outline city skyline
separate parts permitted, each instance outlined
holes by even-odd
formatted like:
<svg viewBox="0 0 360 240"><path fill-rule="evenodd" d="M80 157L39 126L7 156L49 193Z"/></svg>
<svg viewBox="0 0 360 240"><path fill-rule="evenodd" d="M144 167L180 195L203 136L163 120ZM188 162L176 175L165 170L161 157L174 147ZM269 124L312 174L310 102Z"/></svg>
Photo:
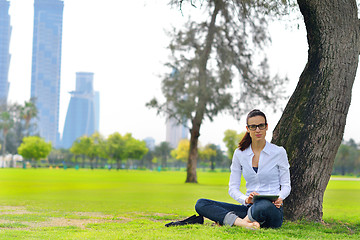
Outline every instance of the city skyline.
<svg viewBox="0 0 360 240"><path fill-rule="evenodd" d="M51 141L53 146L57 147L60 139L60 135L58 130L59 126L59 114L60 92L61 58L62 36L63 12L64 3L60 0L35 0L34 5L34 17L33 40L31 86L31 99L34 99L38 112L35 120L40 136L47 141Z"/></svg>
<svg viewBox="0 0 360 240"><path fill-rule="evenodd" d="M94 77L94 73L90 72L76 72L76 87L75 91L70 92L71 96L66 117L63 134L61 142L61 147L66 148L70 148L75 140L80 137L85 135L90 136L95 132L99 132L99 92L95 91L93 87Z"/></svg>
<svg viewBox="0 0 360 240"><path fill-rule="evenodd" d="M5 0L0 0L0 57L0 105L6 104L8 98L9 86L8 76L11 57L9 50L10 46L11 34L12 28L10 23L9 6L9 2Z"/></svg>
<svg viewBox="0 0 360 240"><path fill-rule="evenodd" d="M178 27L185 23L191 13L199 14L204 10L200 7L196 9L184 5L182 14L177 8L171 8L161 1L128 1L121 3L115 0L80 0L74 1L64 0L65 4L63 34L61 77L61 95L59 128L60 132L64 125L67 108L70 100L69 91L75 89L74 73L81 71L96 73L95 89L102 93L100 132L105 136L117 131L122 134L130 132L138 139L143 139L151 135L158 143L166 139L165 116L157 116L155 111L145 107L145 103L155 96L162 99L160 74L170 71L163 66L170 54L166 48L170 41L164 30L171 30L173 25ZM271 75L289 76L290 81L286 88L286 92L289 97L295 88L301 73L307 61L307 48L306 31L302 18L292 22L281 21L268 24L272 40L271 46L264 49L268 54ZM29 78L32 68L28 66L31 61L31 49L33 9L33 1L25 0L10 0L10 6L11 24L13 28L10 52L12 56L9 75L10 88L9 97L10 102L22 102L29 99ZM226 129L233 129L239 132L245 130L245 121L243 117L240 122L226 114L221 114L212 121L205 120L201 130L200 142L204 145L208 143L220 144L224 147L222 142L223 134ZM353 89L353 96L347 120L344 137L346 141L353 138L356 142L360 142L360 130L355 128L359 115L357 109L360 99L357 93L360 88L360 83L357 75ZM281 110L273 113L271 109L265 109L270 124L267 139L271 140L272 131L281 115ZM278 104L281 108L285 107L286 101Z"/></svg>

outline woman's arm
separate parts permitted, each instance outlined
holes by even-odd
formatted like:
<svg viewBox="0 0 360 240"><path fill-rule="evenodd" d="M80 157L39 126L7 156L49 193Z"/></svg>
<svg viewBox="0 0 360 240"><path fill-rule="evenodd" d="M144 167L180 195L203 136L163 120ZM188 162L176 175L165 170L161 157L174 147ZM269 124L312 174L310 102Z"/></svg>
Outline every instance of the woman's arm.
<svg viewBox="0 0 360 240"><path fill-rule="evenodd" d="M245 199L246 201L247 196L240 191L241 180L242 172L242 167L240 163L240 159L238 158L237 151L239 151L240 150L235 150L232 161L231 167L231 171L229 185L229 194L233 199L242 204L246 204Z"/></svg>
<svg viewBox="0 0 360 240"><path fill-rule="evenodd" d="M289 169L290 167L285 149L283 149L283 151L279 160L279 180L281 189L279 194L279 198L284 199L289 195L291 190L290 175L290 171Z"/></svg>

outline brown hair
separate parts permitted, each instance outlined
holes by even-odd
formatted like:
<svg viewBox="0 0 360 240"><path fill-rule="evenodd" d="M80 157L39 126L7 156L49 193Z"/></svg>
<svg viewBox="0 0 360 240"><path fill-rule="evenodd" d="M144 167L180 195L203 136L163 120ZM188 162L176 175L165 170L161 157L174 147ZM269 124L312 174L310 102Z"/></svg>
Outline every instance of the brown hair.
<svg viewBox="0 0 360 240"><path fill-rule="evenodd" d="M249 147L252 141L252 140L249 133L247 131L246 133L242 139L239 143L238 148L242 151ZM265 121L266 125L267 124L267 120L265 114L259 110L257 109L253 109L255 110L250 111L247 116L246 120L246 124L248 123L248 119L252 117L259 116L260 116L264 117Z"/></svg>

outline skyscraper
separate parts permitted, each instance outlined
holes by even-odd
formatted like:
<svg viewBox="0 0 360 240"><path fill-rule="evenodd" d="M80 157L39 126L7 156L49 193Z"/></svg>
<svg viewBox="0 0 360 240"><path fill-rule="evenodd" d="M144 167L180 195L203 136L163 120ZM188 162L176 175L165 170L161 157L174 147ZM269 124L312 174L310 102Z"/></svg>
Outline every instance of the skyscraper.
<svg viewBox="0 0 360 240"><path fill-rule="evenodd" d="M172 118L168 118L166 124L166 141L170 143L170 145L172 148L176 148L181 139L188 139L188 137L189 129L185 126L179 123L174 119Z"/></svg>
<svg viewBox="0 0 360 240"><path fill-rule="evenodd" d="M154 151L155 149L155 139L151 137L145 137L147 138L143 139L145 141L146 145L146 146L150 151Z"/></svg>
<svg viewBox="0 0 360 240"><path fill-rule="evenodd" d="M99 131L99 93L93 91L93 78L94 74L89 72L77 72L76 75L76 90L70 93L71 97L66 117L62 141L62 147L66 148L70 148L74 141L79 137L86 135L90 136L92 134L96 131Z"/></svg>
<svg viewBox="0 0 360 240"><path fill-rule="evenodd" d="M9 85L8 78L9 67L11 55L10 56L9 50L11 31L12 29L10 25L10 16L8 12L9 10L9 2L5 0L0 0L0 104L6 104L8 96Z"/></svg>
<svg viewBox="0 0 360 240"><path fill-rule="evenodd" d="M38 111L37 126L41 137L45 138L46 141L51 141L53 146L57 146L59 142L58 124L59 120L60 81L61 59L62 33L63 11L64 6L63 1L57 0L35 0L34 5L34 19L33 42L32 68L31 85L31 98L34 98Z"/></svg>
<svg viewBox="0 0 360 240"><path fill-rule="evenodd" d="M185 118L182 119L182 123L179 123L176 119L168 117L166 123L166 141L170 143L171 148L176 148L181 139L188 139L188 135L189 131L188 127L186 127L186 122L187 122ZM172 78L176 79L178 72L176 68L174 68L171 74ZM175 110L173 104L169 104L168 107L171 110ZM182 99L186 99L188 97L186 96L182 96Z"/></svg>

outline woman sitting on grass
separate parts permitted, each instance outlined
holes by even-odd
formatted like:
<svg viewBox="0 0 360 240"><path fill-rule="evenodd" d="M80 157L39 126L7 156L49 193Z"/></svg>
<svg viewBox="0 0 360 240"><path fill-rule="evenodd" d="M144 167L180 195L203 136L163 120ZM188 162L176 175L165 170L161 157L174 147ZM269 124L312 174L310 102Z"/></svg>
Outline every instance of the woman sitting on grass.
<svg viewBox="0 0 360 240"><path fill-rule="evenodd" d="M205 217L221 225L239 226L254 229L265 227L276 228L281 227L283 220L283 201L290 193L291 188L290 183L290 178L289 165L285 149L270 143L265 140L266 133L268 126L265 114L259 110L252 110L247 117L247 132L239 144L239 148L235 150L232 161L229 185L229 195L242 205L232 204L205 199L199 199L196 204L195 208L200 217ZM259 199L254 202L254 195L277 195L273 201L266 199ZM246 183L247 192L244 195L240 190L241 177L243 173Z"/></svg>

